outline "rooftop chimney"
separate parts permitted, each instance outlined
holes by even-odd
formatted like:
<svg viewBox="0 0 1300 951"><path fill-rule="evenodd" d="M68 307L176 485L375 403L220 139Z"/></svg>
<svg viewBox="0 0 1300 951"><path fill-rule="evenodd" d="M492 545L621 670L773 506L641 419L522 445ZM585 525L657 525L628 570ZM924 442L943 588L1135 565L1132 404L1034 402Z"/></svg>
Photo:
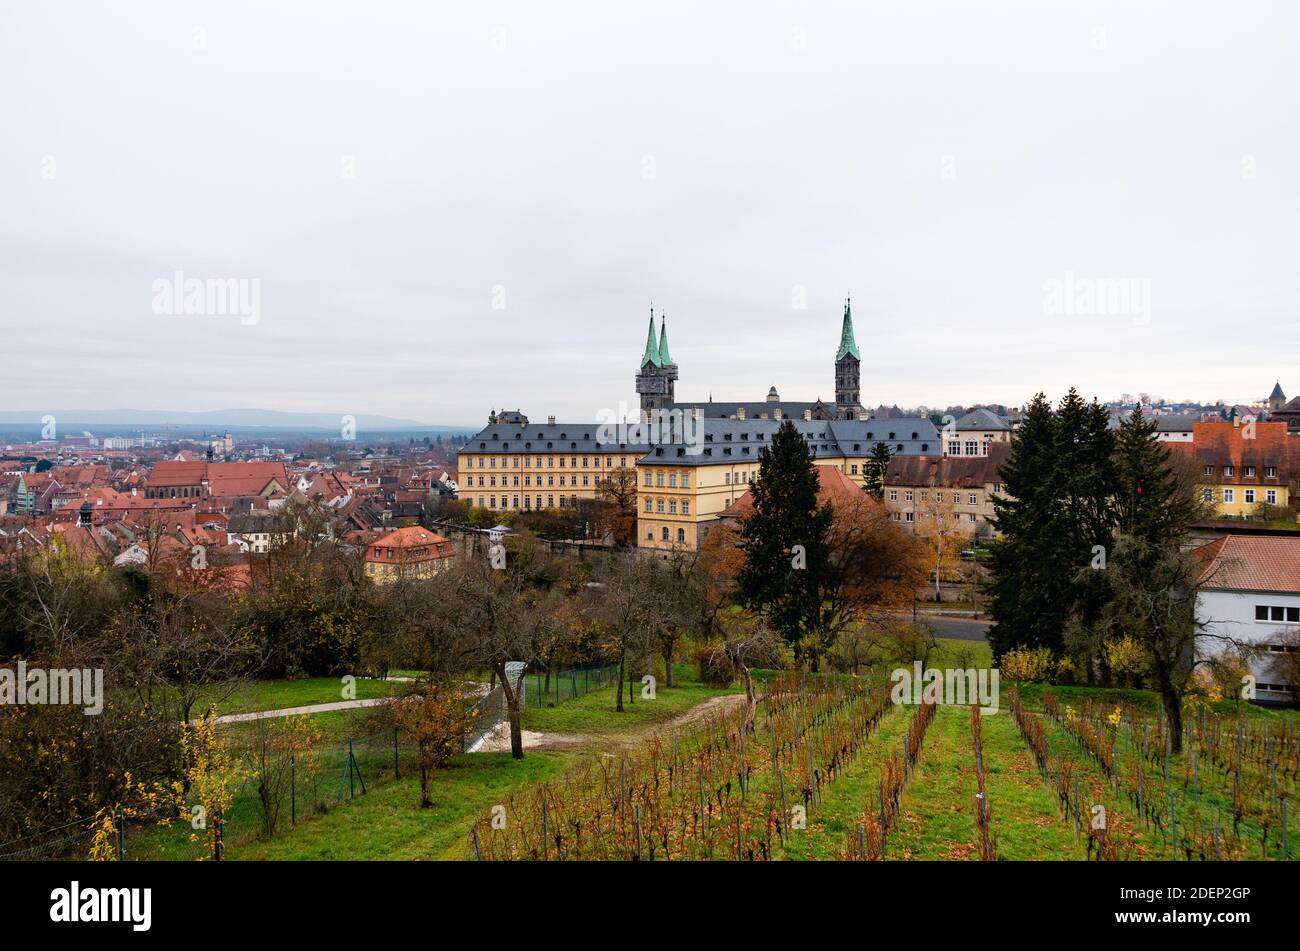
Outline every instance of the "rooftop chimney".
<svg viewBox="0 0 1300 951"><path fill-rule="evenodd" d="M812 417L812 413L811 409L805 409L803 415L803 419L806 421L811 421Z"/></svg>
<svg viewBox="0 0 1300 951"><path fill-rule="evenodd" d="M548 421L548 425L556 425L556 416L551 415L547 417Z"/></svg>
<svg viewBox="0 0 1300 951"><path fill-rule="evenodd" d="M743 420L746 418L746 414L745 407L742 405L737 407L737 413L736 418L739 420Z"/></svg>

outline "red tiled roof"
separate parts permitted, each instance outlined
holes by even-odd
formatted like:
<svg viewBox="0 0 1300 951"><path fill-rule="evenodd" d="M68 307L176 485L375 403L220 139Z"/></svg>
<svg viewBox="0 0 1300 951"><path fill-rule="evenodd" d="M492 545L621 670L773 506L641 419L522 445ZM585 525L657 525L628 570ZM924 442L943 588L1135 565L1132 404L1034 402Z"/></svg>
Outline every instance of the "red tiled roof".
<svg viewBox="0 0 1300 951"><path fill-rule="evenodd" d="M1235 425L1227 421L1198 421L1193 424L1193 441L1165 443L1172 451L1191 457L1201 469L1209 467L1212 473L1203 477L1215 483L1249 485L1284 485L1296 467L1292 460L1300 461L1300 440L1288 436L1286 423L1279 421L1255 422L1252 428L1246 424ZM1267 478L1264 471L1271 466L1277 469L1275 478ZM1255 466L1255 474L1248 477L1244 472L1247 466ZM1222 469L1226 466L1233 466L1233 475L1225 476Z"/></svg>
<svg viewBox="0 0 1300 951"><path fill-rule="evenodd" d="M1202 565L1201 586L1208 589L1271 592L1300 593L1300 537L1228 535L1193 550L1193 558Z"/></svg>
<svg viewBox="0 0 1300 951"><path fill-rule="evenodd" d="M829 502L833 505L837 502L862 498L865 494L862 489L840 470L831 465L816 465L819 484L818 497L818 505ZM753 508L752 492L747 491L719 515L720 518L742 518L750 513Z"/></svg>
<svg viewBox="0 0 1300 951"><path fill-rule="evenodd" d="M395 530L368 544L365 560L369 562L388 563L429 561L454 555L454 545L444 537L419 526L410 526Z"/></svg>
<svg viewBox="0 0 1300 951"><path fill-rule="evenodd" d="M150 473L147 484L151 488L194 486L200 485L204 481L207 465L203 462L184 462L167 460L157 462Z"/></svg>

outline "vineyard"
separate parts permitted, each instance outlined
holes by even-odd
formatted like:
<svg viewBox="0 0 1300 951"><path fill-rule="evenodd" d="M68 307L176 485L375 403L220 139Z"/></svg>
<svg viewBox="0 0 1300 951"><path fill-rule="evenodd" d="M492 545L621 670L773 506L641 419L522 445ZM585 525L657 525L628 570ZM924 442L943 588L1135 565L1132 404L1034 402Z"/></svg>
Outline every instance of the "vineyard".
<svg viewBox="0 0 1300 951"><path fill-rule="evenodd" d="M975 706L894 705L884 684L856 678L785 674L770 681L752 713L744 706L679 732L657 733L630 750L592 754L559 780L520 789L477 819L467 837L468 857L483 860L910 860L1147 860L1287 859L1300 847L1291 806L1300 774L1300 736L1293 721L1259 724L1228 716L1200 713L1184 723L1182 752L1175 753L1162 718L1135 707L1089 700L1066 704L1048 692L1032 710L1013 688L999 713L983 716Z"/></svg>

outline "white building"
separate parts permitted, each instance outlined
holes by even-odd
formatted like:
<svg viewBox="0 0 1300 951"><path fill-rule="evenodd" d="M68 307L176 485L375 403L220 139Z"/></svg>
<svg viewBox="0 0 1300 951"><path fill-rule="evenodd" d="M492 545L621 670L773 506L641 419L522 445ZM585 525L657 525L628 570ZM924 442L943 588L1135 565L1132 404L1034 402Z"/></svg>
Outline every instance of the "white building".
<svg viewBox="0 0 1300 951"><path fill-rule="evenodd" d="M1300 628L1300 537L1227 535L1195 550L1203 565L1197 608L1207 634L1217 634L1260 646L1264 652L1251 663L1258 700L1286 701L1294 698L1294 689L1276 669L1275 658L1297 647L1284 643L1284 634Z"/></svg>

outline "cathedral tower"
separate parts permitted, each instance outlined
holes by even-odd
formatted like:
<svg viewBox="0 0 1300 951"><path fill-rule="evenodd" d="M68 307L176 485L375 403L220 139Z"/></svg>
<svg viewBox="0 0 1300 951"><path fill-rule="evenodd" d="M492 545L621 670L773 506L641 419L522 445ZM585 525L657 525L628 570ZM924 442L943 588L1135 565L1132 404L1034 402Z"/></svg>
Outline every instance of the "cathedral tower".
<svg viewBox="0 0 1300 951"><path fill-rule="evenodd" d="M860 371L861 359L854 335L851 313L850 301L846 299L843 317L841 339L835 358L835 400L837 404L838 414L841 418L857 419L862 408L860 401Z"/></svg>
<svg viewBox="0 0 1300 951"><path fill-rule="evenodd" d="M678 369L670 356L664 315L661 313L660 333L657 340L652 309L651 310L646 345L636 379L636 390L640 398L641 420L648 420L651 411L665 411L672 409L675 399L675 382L678 377Z"/></svg>

